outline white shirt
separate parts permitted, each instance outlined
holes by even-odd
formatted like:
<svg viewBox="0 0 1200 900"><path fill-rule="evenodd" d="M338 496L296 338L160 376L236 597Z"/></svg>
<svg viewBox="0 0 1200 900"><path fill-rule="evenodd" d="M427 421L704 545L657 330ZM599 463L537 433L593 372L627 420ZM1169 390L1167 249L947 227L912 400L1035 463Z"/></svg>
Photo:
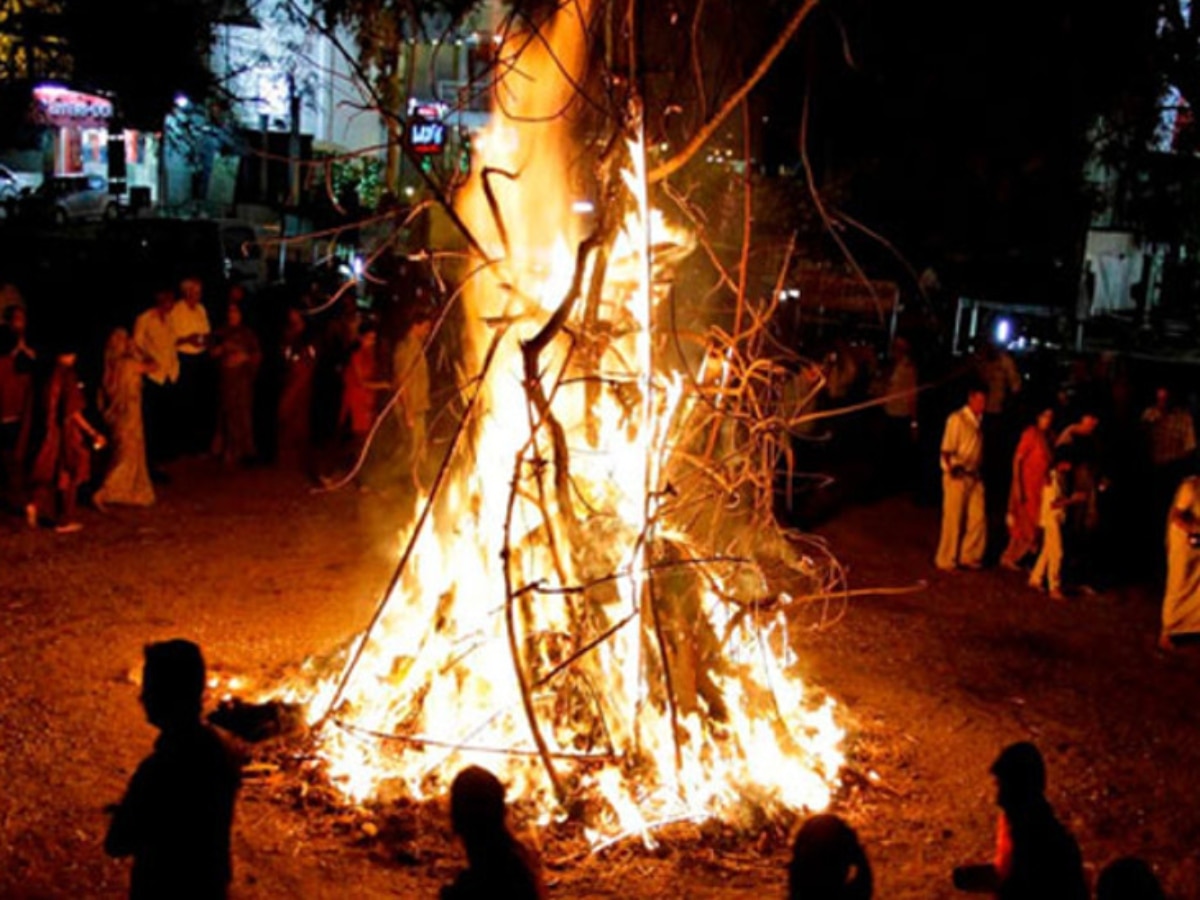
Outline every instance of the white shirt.
<svg viewBox="0 0 1200 900"><path fill-rule="evenodd" d="M941 447L941 471L948 473L953 466L960 466L974 474L978 474L982 462L983 444L981 429L981 421L967 405L949 415L947 420ZM948 462L947 454L952 458Z"/></svg>
<svg viewBox="0 0 1200 900"><path fill-rule="evenodd" d="M183 300L178 300L174 305L170 313L170 321L177 339L195 335L202 335L207 338L211 331L210 325L206 310L202 303L197 303L194 308ZM177 346L177 353L191 356L204 353L207 347L203 344L198 346L190 343L184 343Z"/></svg>
<svg viewBox="0 0 1200 900"><path fill-rule="evenodd" d="M170 314L166 316L161 315L156 307L139 314L135 322L133 337L134 342L145 358L154 365L154 369L145 376L157 384L172 383L178 380L180 366L176 343L177 335L173 327Z"/></svg>

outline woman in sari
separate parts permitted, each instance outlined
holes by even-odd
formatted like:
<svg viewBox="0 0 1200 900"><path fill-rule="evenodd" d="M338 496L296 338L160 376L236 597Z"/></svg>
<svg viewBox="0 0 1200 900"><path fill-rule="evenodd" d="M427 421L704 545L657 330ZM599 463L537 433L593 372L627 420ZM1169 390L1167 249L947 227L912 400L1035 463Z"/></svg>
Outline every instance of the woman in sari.
<svg viewBox="0 0 1200 900"><path fill-rule="evenodd" d="M1176 491L1168 517L1166 540L1167 560L1167 574L1162 614L1162 628L1159 641L1161 649L1174 650L1176 638L1194 638L1200 635L1200 477L1193 475L1183 479Z"/></svg>
<svg viewBox="0 0 1200 900"><path fill-rule="evenodd" d="M229 304L226 325L212 351L218 362L219 378L219 405L217 429L213 452L227 465L247 462L255 456L253 416L254 384L261 358L260 346L255 332L244 323L241 308L236 304Z"/></svg>
<svg viewBox="0 0 1200 900"><path fill-rule="evenodd" d="M1040 411L1034 423L1027 427L1021 437L1013 458L1012 481L1006 519L1009 535L1009 542L1001 558L1001 565L1016 571L1024 558L1037 549L1041 496L1053 458L1053 443L1050 429L1053 423L1054 412L1049 407Z"/></svg>
<svg viewBox="0 0 1200 900"><path fill-rule="evenodd" d="M143 375L152 370L153 365L142 360L126 329L117 327L111 334L106 345L100 407L111 437L113 448L112 457L102 485L93 496L93 503L101 510L108 504L148 506L154 503L155 496L148 468L142 414L142 391Z"/></svg>

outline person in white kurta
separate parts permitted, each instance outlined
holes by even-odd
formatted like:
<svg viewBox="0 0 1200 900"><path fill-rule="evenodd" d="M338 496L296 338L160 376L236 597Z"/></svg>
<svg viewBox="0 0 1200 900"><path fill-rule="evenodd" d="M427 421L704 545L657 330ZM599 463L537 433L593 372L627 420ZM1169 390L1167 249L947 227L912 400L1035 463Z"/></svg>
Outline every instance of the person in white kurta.
<svg viewBox="0 0 1200 900"><path fill-rule="evenodd" d="M943 494L943 514L940 538L935 561L937 568L947 571L962 568L977 569L981 567L986 545L985 493L981 470L983 459L982 419L987 395L982 385L969 389L967 404L948 417L941 446L941 459Z"/></svg>
<svg viewBox="0 0 1200 900"><path fill-rule="evenodd" d="M1193 475L1184 479L1177 489L1168 518L1166 540L1167 562L1167 576L1162 615L1162 631L1159 644L1166 649L1171 649L1173 637L1187 635L1200 635L1200 548L1191 547L1192 536L1200 534L1200 476Z"/></svg>

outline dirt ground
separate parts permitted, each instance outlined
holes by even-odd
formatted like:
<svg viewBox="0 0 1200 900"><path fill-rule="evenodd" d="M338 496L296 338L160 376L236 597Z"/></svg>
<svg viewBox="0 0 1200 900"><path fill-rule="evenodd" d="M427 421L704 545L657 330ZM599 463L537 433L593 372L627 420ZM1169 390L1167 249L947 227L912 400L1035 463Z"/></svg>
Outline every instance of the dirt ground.
<svg viewBox="0 0 1200 900"><path fill-rule="evenodd" d="M835 808L856 826L873 860L879 898L949 898L951 866L988 857L995 814L988 765L1005 742L1032 738L1048 757L1051 801L1077 836L1092 875L1116 855L1139 854L1153 863L1174 898L1200 897L1200 648L1165 657L1155 649L1158 598L1147 589L1124 590L1055 605L1028 591L1019 575L1003 571L942 575L930 565L937 511L891 500L845 510L822 529L849 568L855 588L915 586L914 592L856 598L837 627L806 636L803 663L809 677L839 700L849 732L849 763ZM312 654L327 653L363 627L390 572L404 502L353 492L313 495L298 478L267 470L225 473L204 462L178 466L154 509L85 514L85 531L71 536L27 532L15 518L0 521L0 864L0 897L120 897L127 888L128 865L103 857L104 806L118 799L135 765L151 748L155 732L142 720L134 677L144 642L183 635L198 641L214 669L264 679ZM235 824L235 898L432 896L462 861L443 831L414 838L409 849L364 832L358 816L339 816L279 776L246 782ZM547 848L552 897L783 897L785 842L678 836L653 853L625 844L598 856L568 862Z"/></svg>

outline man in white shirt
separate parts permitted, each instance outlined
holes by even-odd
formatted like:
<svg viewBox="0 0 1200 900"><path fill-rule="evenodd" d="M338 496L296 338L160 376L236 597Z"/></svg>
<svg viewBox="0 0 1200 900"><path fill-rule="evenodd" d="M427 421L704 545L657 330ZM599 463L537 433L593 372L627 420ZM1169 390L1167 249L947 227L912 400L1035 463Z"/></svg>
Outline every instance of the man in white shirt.
<svg viewBox="0 0 1200 900"><path fill-rule="evenodd" d="M148 459L153 475L162 476L155 467L175 456L176 445L176 401L175 390L180 370L177 348L177 337L171 322L171 313L175 300L174 291L168 284L155 289L153 306L139 315L135 321L133 339L139 353L152 367L145 375L143 395L144 424Z"/></svg>
<svg viewBox="0 0 1200 900"><path fill-rule="evenodd" d="M986 388L979 383L969 387L966 405L948 416L941 446L941 461L943 492L943 514L940 538L935 561L938 568L947 571L959 568L976 569L981 568L986 545L985 493L981 470L983 459L982 421L987 398Z"/></svg>
<svg viewBox="0 0 1200 900"><path fill-rule="evenodd" d="M170 311L170 322L175 334L179 360L178 405L181 414L179 422L179 448L183 453L196 454L206 452L210 447L214 428L216 407L215 400L216 386L212 363L208 353L211 329L207 312L202 302L202 284L199 279L189 276L180 281L178 291L179 297Z"/></svg>

